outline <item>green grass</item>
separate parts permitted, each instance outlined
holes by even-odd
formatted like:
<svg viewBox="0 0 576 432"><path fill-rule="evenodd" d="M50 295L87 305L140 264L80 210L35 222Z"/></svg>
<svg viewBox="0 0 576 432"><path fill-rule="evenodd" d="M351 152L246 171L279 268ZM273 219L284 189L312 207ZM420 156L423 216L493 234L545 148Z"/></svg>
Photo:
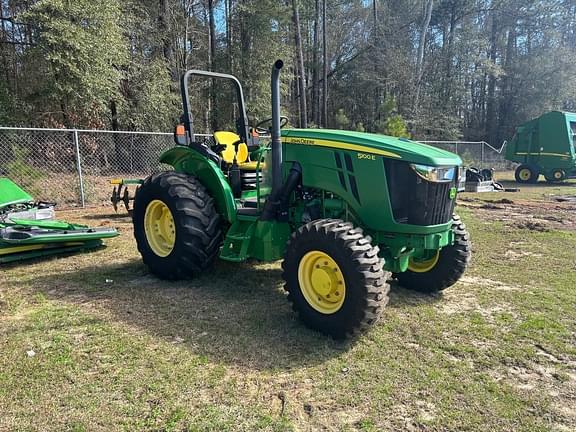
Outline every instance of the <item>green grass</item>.
<svg viewBox="0 0 576 432"><path fill-rule="evenodd" d="M467 194L468 206L459 208L473 238L473 263L464 279L442 295L428 297L393 286L390 303L377 326L354 342L338 343L304 328L292 312L282 291L279 263L235 265L219 262L213 271L193 281L166 283L149 276L137 255L128 217L107 217L108 208L66 213L66 218L94 225L105 223L120 227L121 237L107 241L108 247L92 253L2 267L0 282L0 430L96 431L101 430L199 431L230 430L332 430L369 431L392 430L464 430L567 431L576 429L576 260L576 231L551 224L543 232L518 227L516 219L487 218L491 214L519 213L524 201L540 207L550 204L550 194L576 194L576 185L549 186L540 184L513 194ZM488 212L475 205L506 198L516 202L510 208ZM568 203L559 209L547 209L549 215L571 211Z"/></svg>

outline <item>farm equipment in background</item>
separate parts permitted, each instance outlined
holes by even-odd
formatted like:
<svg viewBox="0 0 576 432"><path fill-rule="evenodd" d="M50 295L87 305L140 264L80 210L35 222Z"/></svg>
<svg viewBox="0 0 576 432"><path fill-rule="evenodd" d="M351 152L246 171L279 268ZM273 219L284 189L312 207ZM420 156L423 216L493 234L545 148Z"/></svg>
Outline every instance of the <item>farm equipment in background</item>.
<svg viewBox="0 0 576 432"><path fill-rule="evenodd" d="M109 182L114 185L111 197L110 199L114 208L117 213L118 209L118 204L123 203L125 208L129 215L133 214L132 213L132 209L130 203L134 201L134 197L138 187L142 184L144 180L140 179L114 179ZM135 192L131 195L129 190L129 186L135 186Z"/></svg>
<svg viewBox="0 0 576 432"><path fill-rule="evenodd" d="M271 70L272 116L252 128L248 125L241 83L232 75L196 70L187 71L180 81L184 112L183 123L175 128L176 146L162 154L160 161L173 166L174 170L150 175L137 190L133 212L134 233L138 249L151 272L161 278L174 280L192 277L206 271L216 258L237 263L252 259L263 261L283 260L283 276L289 301L307 326L336 338L342 338L366 329L375 323L388 300L390 271L403 287L429 293L438 292L456 283L467 269L471 254L469 235L462 221L454 212L461 159L453 153L409 140L374 134L337 130L305 129L281 129L288 121L280 115L280 72L284 63L278 59ZM187 83L192 76L227 80L234 85L239 115L236 132L215 131L210 143L196 138ZM264 126L271 122L271 140L260 140L260 132L270 132Z"/></svg>
<svg viewBox="0 0 576 432"><path fill-rule="evenodd" d="M35 202L31 196L8 178L0 178L0 264L62 253L69 253L101 247L103 238L117 237L118 233L114 228L92 228L62 221L54 220L54 203Z"/></svg>
<svg viewBox="0 0 576 432"><path fill-rule="evenodd" d="M517 127L514 137L506 146L506 159L520 164L517 168L515 174L516 181L520 183L536 183L541 173L548 182L559 182L569 178L576 178L576 114L566 112L552 111Z"/></svg>

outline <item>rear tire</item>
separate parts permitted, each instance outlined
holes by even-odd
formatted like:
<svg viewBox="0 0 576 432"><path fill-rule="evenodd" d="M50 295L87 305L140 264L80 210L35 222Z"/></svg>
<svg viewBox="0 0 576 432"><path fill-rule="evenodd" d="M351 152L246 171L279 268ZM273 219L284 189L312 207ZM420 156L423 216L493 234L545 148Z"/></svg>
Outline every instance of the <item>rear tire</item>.
<svg viewBox="0 0 576 432"><path fill-rule="evenodd" d="M518 183L530 183L532 184L537 183L539 175L540 174L538 168L532 165L521 164L523 165L518 166L515 172L515 178Z"/></svg>
<svg viewBox="0 0 576 432"><path fill-rule="evenodd" d="M282 267L288 299L306 326L340 340L375 325L388 299L389 286L387 282L388 273L383 270L384 261L378 256L379 248L371 244L371 238L364 235L360 228L354 228L352 224L341 220L321 219L309 223L294 232L288 243Z"/></svg>
<svg viewBox="0 0 576 432"><path fill-rule="evenodd" d="M452 228L455 238L454 244L441 249L436 263L429 271L419 272L408 270L401 273L395 273L393 276L397 279L399 284L405 288L425 293L433 293L441 291L455 284L462 276L470 263L471 257L471 246L469 234L464 224L458 215L454 215Z"/></svg>
<svg viewBox="0 0 576 432"><path fill-rule="evenodd" d="M147 178L136 193L133 216L134 234L140 254L152 273L163 279L176 280L190 278L205 270L212 264L218 253L222 240L222 234L219 215L215 210L214 201L205 188L197 178L182 173L170 172L163 172Z"/></svg>

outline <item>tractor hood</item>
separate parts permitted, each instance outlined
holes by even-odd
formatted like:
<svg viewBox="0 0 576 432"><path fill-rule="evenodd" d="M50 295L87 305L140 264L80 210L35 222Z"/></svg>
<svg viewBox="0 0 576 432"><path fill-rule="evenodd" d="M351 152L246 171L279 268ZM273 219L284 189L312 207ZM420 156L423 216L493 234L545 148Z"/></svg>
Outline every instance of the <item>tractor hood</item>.
<svg viewBox="0 0 576 432"><path fill-rule="evenodd" d="M399 138L383 135L340 130L318 129L281 129L282 142L286 144L307 145L319 146L354 151L361 153L373 154L419 164L433 166L452 166L461 165L462 161L458 155L441 149L404 138Z"/></svg>

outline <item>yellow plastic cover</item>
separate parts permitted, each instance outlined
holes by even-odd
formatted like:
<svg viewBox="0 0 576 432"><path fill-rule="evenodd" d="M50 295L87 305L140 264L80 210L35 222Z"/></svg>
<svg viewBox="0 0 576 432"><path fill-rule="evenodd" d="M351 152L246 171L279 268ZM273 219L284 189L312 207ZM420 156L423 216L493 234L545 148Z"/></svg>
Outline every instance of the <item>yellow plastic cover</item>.
<svg viewBox="0 0 576 432"><path fill-rule="evenodd" d="M235 151L233 144L241 139L240 136L235 133L227 131L219 131L214 133L214 137L217 144L225 145L226 147L221 153L222 157L226 163L232 163L234 159L234 155ZM238 164L246 162L248 158L249 154L248 148L245 143L240 143L238 146L238 151L236 155L236 159Z"/></svg>

